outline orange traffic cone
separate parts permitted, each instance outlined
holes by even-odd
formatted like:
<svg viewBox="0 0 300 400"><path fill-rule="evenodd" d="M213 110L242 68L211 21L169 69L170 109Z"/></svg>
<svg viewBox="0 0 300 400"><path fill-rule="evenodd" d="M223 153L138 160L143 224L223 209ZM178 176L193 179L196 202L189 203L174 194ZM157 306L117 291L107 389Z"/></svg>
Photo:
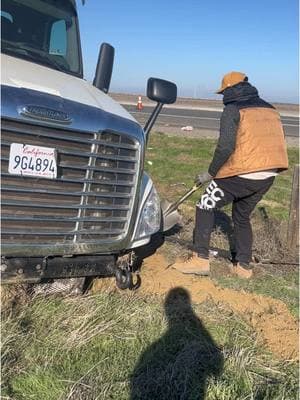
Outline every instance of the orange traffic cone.
<svg viewBox="0 0 300 400"><path fill-rule="evenodd" d="M136 110L142 110L143 109L142 98L141 96L138 96L138 100L136 108L138 109Z"/></svg>

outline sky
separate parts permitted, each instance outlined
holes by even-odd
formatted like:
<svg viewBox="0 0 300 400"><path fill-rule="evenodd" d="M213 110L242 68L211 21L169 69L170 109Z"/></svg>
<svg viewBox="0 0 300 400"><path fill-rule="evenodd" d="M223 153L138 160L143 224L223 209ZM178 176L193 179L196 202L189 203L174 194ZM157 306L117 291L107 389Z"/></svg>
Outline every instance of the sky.
<svg viewBox="0 0 300 400"><path fill-rule="evenodd" d="M222 98L214 93L219 87L223 75L231 70L244 72L263 98L270 101L299 103L299 13L297 0L250 0L246 1L234 0L109 0L86 0L84 7L78 0L78 8L84 64L84 75L87 80L92 81L94 76L100 44L105 41L115 47L115 60L110 91L115 92L124 92L145 95L148 77L155 77L170 80L177 84L179 96L212 99Z"/></svg>

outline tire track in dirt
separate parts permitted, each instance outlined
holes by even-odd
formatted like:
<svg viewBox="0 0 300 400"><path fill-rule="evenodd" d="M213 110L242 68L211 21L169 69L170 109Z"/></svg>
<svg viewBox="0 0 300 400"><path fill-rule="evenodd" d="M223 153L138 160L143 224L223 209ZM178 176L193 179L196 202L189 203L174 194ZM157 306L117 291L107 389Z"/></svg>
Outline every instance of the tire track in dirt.
<svg viewBox="0 0 300 400"><path fill-rule="evenodd" d="M208 278L203 278L190 275L185 275L171 268L168 268L168 263L164 256L160 254L156 254L144 260L142 271L142 285L139 291L146 294L166 294L172 288L179 286L185 287L190 293L193 303L200 303L210 298L216 303L221 303L226 306L234 312L240 315L242 319L254 328L262 342L276 355L285 360L298 359L298 324L296 320L290 313L287 307L282 301L269 297L241 291L218 287Z"/></svg>

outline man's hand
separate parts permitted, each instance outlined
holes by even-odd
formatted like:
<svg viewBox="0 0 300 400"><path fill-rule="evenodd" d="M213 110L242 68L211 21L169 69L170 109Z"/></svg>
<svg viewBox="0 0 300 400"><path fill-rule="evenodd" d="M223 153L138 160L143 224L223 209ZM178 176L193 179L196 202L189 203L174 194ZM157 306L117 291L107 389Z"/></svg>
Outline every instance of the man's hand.
<svg viewBox="0 0 300 400"><path fill-rule="evenodd" d="M197 186L199 186L205 183L206 182L210 181L212 178L212 176L207 172L203 172L205 173L202 173L196 176L194 181Z"/></svg>

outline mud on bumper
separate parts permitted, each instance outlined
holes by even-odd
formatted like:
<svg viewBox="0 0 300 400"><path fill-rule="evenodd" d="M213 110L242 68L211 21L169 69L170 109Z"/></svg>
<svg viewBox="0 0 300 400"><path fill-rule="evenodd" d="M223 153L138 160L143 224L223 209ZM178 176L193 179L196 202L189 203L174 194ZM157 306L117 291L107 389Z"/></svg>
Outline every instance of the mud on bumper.
<svg viewBox="0 0 300 400"><path fill-rule="evenodd" d="M29 283L39 282L43 279L60 278L86 277L89 276L111 276L115 275L117 257L114 255L94 255L88 256L56 257L49 257L45 258L39 257L25 257L1 258L1 279L2 283L30 282Z"/></svg>

